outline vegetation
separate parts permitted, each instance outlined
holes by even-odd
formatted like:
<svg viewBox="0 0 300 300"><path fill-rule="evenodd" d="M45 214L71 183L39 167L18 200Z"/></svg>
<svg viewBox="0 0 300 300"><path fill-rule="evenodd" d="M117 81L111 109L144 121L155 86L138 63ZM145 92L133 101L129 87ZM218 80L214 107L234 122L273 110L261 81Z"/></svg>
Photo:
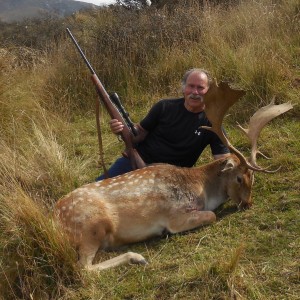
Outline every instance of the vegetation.
<svg viewBox="0 0 300 300"><path fill-rule="evenodd" d="M299 253L300 129L299 122L300 54L299 19L300 6L298 0L256 1L181 1L176 5L132 9L116 6L78 13L62 20L49 19L1 26L0 72L0 219L0 287L2 299L299 299ZM100 172L94 116L95 91L89 78L89 73L65 32L65 27L69 27L77 38L107 90L118 92L133 120L138 121L159 98L180 96L180 80L185 70L194 67L202 67L210 71L216 79L229 81L233 85L248 91L246 96L232 108L225 124L232 143L247 155L248 143L235 128L235 122L245 123L253 112L276 96L276 103L291 101L295 106L293 110L273 121L261 134L260 149L272 159L273 166L283 166L279 172L271 175L257 174L253 192L254 206L249 210L238 213L230 202L217 211L218 221L213 225L186 234L170 236L133 245L121 250L139 252L149 260L149 266L125 266L100 273L87 273L77 268L75 252L51 216L53 204L62 196L84 183L91 182ZM110 133L107 125L108 115L103 110L102 120L105 160L108 165L120 154L123 145ZM100 260L116 256L120 251L99 254ZM202 164L210 160L210 152L205 152L198 163Z"/></svg>

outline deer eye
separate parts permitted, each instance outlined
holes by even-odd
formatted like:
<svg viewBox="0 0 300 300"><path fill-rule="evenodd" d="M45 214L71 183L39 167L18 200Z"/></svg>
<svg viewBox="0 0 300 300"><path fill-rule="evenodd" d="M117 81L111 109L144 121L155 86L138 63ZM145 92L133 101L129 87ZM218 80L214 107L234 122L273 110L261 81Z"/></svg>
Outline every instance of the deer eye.
<svg viewBox="0 0 300 300"><path fill-rule="evenodd" d="M237 182L240 184L242 184L243 180L244 179L240 176L237 176Z"/></svg>

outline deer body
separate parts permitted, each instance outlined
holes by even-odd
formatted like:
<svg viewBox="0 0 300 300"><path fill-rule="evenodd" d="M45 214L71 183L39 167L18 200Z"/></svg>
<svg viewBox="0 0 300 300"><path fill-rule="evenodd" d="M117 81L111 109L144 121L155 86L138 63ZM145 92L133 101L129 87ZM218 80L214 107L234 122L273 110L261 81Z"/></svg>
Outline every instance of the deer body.
<svg viewBox="0 0 300 300"><path fill-rule="evenodd" d="M155 236L161 235L165 232L176 233L193 229L214 222L216 217L212 211L230 198L245 207L251 204L251 179L247 169L241 166L238 158L232 154L228 158L218 160L204 166L196 168L182 168L164 164L157 164L133 171L129 173L99 182L88 184L71 192L57 203L55 208L57 217L74 245L79 250L80 263L89 269L102 269L112 267L129 261L139 263L145 263L145 259L141 255L129 252L107 261L97 264L92 263L98 249L109 249L136 242L142 241Z"/></svg>

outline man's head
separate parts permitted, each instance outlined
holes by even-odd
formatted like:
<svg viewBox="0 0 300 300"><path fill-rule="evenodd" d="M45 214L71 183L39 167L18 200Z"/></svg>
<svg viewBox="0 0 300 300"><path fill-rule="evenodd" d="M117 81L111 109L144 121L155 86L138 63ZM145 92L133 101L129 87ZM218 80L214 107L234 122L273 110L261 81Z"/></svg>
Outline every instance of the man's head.
<svg viewBox="0 0 300 300"><path fill-rule="evenodd" d="M203 111L205 106L203 100L203 96L208 92L209 86L211 82L211 78L207 71L200 69L195 68L188 71L184 74L182 81L182 89L185 100L185 105L186 109L192 112L198 112Z"/></svg>

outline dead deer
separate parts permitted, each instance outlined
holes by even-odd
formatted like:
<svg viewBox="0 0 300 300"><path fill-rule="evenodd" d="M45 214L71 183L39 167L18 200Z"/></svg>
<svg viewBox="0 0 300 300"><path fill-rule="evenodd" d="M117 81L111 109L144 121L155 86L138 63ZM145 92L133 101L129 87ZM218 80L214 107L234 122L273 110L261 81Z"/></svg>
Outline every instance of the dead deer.
<svg viewBox="0 0 300 300"><path fill-rule="evenodd" d="M146 260L139 254L131 252L126 253L100 263L92 264L98 250L112 249L120 246L145 240L152 237L161 235L165 232L176 233L187 231L213 222L217 219L214 210L229 199L235 202L239 208L247 208L251 206L252 171L271 172L263 168L258 167L255 161L255 156L257 152L256 142L261 130L266 123L276 116L292 108L289 103L280 105L271 104L259 110L252 118L249 129L245 130L251 140L253 153L251 161L247 161L245 157L228 142L221 129L223 118L229 107L235 103L245 92L234 90L225 83L221 82L219 86L214 82L205 98L207 116L212 123L212 127L207 129L216 132L233 153L229 156L212 162L203 166L191 168L182 168L166 164L157 164L133 171L129 173L102 181L88 184L73 191L58 201L55 207L55 214L73 244L78 250L80 264L90 270L100 270L117 266L124 263L134 263L145 264Z"/></svg>

